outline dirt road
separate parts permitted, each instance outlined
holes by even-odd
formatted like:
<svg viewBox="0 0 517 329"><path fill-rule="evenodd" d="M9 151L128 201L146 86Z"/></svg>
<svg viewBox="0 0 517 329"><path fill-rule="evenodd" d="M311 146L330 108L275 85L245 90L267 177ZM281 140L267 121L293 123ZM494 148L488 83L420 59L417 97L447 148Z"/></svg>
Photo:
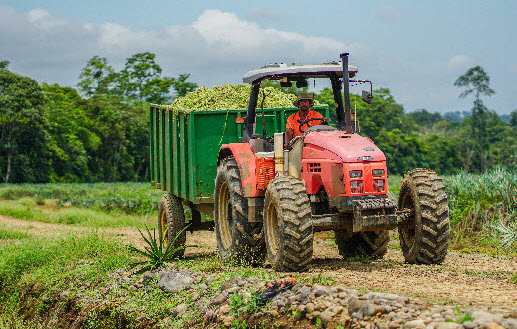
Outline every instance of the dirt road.
<svg viewBox="0 0 517 329"><path fill-rule="evenodd" d="M401 252L394 240L383 260L368 263L344 261L339 255L329 233L316 233L314 258L308 272L303 275L310 277L324 276L352 289L388 292L418 298L428 302L441 304L450 302L456 304L486 308L503 307L517 310L517 284L510 283L509 279L517 270L517 258L505 257L491 257L485 254L477 253L470 254L450 252L442 265L429 266L409 265L404 263ZM0 225L41 236L56 236L72 232L89 232L93 230L114 236L125 243L140 245L142 241L136 228L99 228L95 229L75 226L32 222L0 216ZM187 244L198 246L194 248L188 248L186 252L187 256L196 256L216 253L215 236L213 232L201 231L187 234Z"/></svg>

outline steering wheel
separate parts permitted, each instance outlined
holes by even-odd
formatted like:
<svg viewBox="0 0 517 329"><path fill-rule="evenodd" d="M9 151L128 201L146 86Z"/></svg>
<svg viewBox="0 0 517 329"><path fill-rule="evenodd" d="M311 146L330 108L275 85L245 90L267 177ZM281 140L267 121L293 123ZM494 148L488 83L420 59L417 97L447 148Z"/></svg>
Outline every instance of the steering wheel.
<svg viewBox="0 0 517 329"><path fill-rule="evenodd" d="M299 128L300 132L304 133L306 131L301 128L305 125L307 125L309 129L309 127L308 123L312 121L318 120L322 122L323 123L327 121L328 120L324 117L320 117L322 118L313 118L305 120L300 123Z"/></svg>

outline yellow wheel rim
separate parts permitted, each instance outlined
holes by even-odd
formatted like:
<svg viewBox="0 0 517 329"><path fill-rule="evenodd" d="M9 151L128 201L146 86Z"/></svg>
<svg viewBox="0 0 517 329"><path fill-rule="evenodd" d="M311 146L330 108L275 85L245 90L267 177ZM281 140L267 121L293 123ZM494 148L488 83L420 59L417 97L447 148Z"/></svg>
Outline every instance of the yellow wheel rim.
<svg viewBox="0 0 517 329"><path fill-rule="evenodd" d="M165 210L164 212L163 210L160 217L160 221L162 236L159 238L164 240L164 244L166 247L167 243L167 230L166 232L167 224L167 218Z"/></svg>
<svg viewBox="0 0 517 329"><path fill-rule="evenodd" d="M279 239L278 235L279 227L278 215L276 206L272 202L268 204L267 212L266 225L267 239L269 242L270 252L274 255L278 254L279 244Z"/></svg>
<svg viewBox="0 0 517 329"><path fill-rule="evenodd" d="M221 238L221 241L225 249L230 249L232 242L232 233L230 224L231 218L231 214L229 210L229 198L230 194L228 186L224 181L221 185L219 192L218 205L218 225L220 230L219 234Z"/></svg>

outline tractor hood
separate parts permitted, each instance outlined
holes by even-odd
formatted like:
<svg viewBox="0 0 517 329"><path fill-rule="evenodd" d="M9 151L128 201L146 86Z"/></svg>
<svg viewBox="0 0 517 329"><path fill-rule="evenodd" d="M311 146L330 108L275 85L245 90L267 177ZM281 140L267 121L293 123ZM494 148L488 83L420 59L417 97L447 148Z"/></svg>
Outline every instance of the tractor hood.
<svg viewBox="0 0 517 329"><path fill-rule="evenodd" d="M311 132L306 135L304 139L304 142L307 147L315 146L317 148L322 148L335 154L342 159L343 162L347 163L354 162L373 161L377 162L386 160L384 153L375 145L371 139L355 134L347 134L343 131L334 130L336 131L325 131Z"/></svg>

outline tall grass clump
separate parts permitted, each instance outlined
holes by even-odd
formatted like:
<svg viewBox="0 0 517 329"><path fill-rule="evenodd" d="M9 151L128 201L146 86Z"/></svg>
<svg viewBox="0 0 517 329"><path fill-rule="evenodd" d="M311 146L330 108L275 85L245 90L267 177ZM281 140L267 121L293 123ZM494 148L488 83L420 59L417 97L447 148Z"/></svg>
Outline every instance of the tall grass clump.
<svg viewBox="0 0 517 329"><path fill-rule="evenodd" d="M69 236L65 238L39 238L23 239L22 243L5 245L0 249L0 288L1 294L9 294L16 286L24 276L32 276L42 284L53 284L60 281L67 272L76 268L80 261L95 261L95 265L88 267L89 273L85 273L85 277L99 277L111 271L128 265L131 261L132 257L127 247L115 240L100 234L94 232L86 234Z"/></svg>
<svg viewBox="0 0 517 329"><path fill-rule="evenodd" d="M7 200L18 200L25 197L29 197L37 199L57 199L57 206L72 206L90 208L108 212L114 211L118 211L130 214L145 214L157 210L159 203L159 197L163 192L151 188L149 183L133 183L97 183L75 184L56 183L54 184L8 184L0 186L0 199Z"/></svg>
<svg viewBox="0 0 517 329"><path fill-rule="evenodd" d="M471 174L463 172L452 176L446 177L444 181L449 199L450 214L455 242L459 243L463 237L481 237L485 242L490 240L490 236L496 236L498 241L508 247L517 246L517 232L515 232L517 220L517 173L499 168L482 174Z"/></svg>

